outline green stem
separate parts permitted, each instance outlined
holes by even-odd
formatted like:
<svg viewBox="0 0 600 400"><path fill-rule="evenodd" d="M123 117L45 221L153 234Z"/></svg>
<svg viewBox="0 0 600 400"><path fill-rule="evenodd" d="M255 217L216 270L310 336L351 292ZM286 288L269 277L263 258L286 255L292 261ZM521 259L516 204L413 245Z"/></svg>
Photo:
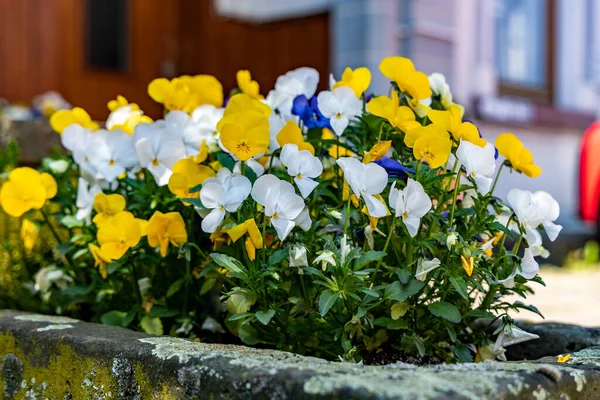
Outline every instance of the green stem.
<svg viewBox="0 0 600 400"><path fill-rule="evenodd" d="M452 228L453 224L454 215L456 204L458 194L458 190L460 186L460 169L456 179L456 181L454 191L453 193L452 206L449 222L449 227Z"/></svg>
<svg viewBox="0 0 600 400"><path fill-rule="evenodd" d="M136 290L135 289L137 299L141 309L142 307L143 309L143 300L142 296L141 289L139 286L139 277L136 265L136 262L132 260L132 271L133 277L135 282L134 283Z"/></svg>
<svg viewBox="0 0 600 400"><path fill-rule="evenodd" d="M415 178L415 180L418 180L419 175L421 167L422 162L420 161L418 161L417 164Z"/></svg>
<svg viewBox="0 0 600 400"><path fill-rule="evenodd" d="M492 186L489 193L490 197L492 195L495 189L499 179L500 174L504 166L504 164L503 162L498 170L498 171Z"/></svg>
<svg viewBox="0 0 600 400"><path fill-rule="evenodd" d="M343 230L343 234L345 237L347 230L347 228L349 220L350 210L352 194L350 192L348 196L348 197L346 213L345 218L344 226Z"/></svg>
<svg viewBox="0 0 600 400"><path fill-rule="evenodd" d="M300 280L301 288L305 303L308 307L312 307L312 306L305 283L303 275L298 274L299 280Z"/></svg>
<svg viewBox="0 0 600 400"><path fill-rule="evenodd" d="M486 310L490 305L494 298L496 292L498 288L498 285L491 285L488 292L484 298L480 306L479 305L479 309Z"/></svg>
<svg viewBox="0 0 600 400"><path fill-rule="evenodd" d="M261 252L263 260L263 264L267 264L266 254L267 250L266 241L266 233L267 217L265 214L264 216L262 228L263 248L262 247Z"/></svg>
<svg viewBox="0 0 600 400"><path fill-rule="evenodd" d="M382 121L380 127L378 138L378 144L381 140L382 132L383 131L384 121Z"/></svg>
<svg viewBox="0 0 600 400"><path fill-rule="evenodd" d="M392 237L395 227L396 222L396 218L395 217L392 219L392 223L383 249L383 252L386 252ZM381 266L383 259L384 258L380 258L377 265L375 270L372 276L371 281L373 283L375 282L375 278Z"/></svg>
<svg viewBox="0 0 600 400"><path fill-rule="evenodd" d="M44 219L51 231L51 232L58 243L59 244L63 243L57 232L51 222L48 216L44 211L43 209L40 209L40 211Z"/></svg>

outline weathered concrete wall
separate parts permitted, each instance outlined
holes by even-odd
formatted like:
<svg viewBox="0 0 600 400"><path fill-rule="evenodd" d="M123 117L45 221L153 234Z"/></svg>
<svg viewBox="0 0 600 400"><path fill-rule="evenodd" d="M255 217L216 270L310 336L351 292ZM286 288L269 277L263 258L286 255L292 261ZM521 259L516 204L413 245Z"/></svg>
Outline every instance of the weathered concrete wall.
<svg viewBox="0 0 600 400"><path fill-rule="evenodd" d="M555 357L533 362L486 363L421 367L405 364L396 364L383 367L367 367L344 363L334 363L287 353L234 346L205 344L169 337L150 336L124 329L97 325L66 318L5 311L0 313L0 392L8 399L260 399L565 399L597 399L600 395L600 348L591 348L575 353L567 364L556 364Z"/></svg>

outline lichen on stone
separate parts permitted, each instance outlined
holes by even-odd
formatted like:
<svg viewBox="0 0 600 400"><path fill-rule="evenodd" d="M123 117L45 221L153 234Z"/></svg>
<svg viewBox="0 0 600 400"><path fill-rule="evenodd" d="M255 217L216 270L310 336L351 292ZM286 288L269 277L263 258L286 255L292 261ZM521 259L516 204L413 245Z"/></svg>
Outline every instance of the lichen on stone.
<svg viewBox="0 0 600 400"><path fill-rule="evenodd" d="M73 328L73 325L67 324L56 324L54 325L50 325L43 327L37 328L36 330L37 332L41 332L53 330L60 330L69 329Z"/></svg>
<svg viewBox="0 0 600 400"><path fill-rule="evenodd" d="M21 314L23 315L18 315L13 318L16 320L22 321L39 322L45 322L55 324L66 324L77 323L80 321L78 320L67 317L33 314Z"/></svg>

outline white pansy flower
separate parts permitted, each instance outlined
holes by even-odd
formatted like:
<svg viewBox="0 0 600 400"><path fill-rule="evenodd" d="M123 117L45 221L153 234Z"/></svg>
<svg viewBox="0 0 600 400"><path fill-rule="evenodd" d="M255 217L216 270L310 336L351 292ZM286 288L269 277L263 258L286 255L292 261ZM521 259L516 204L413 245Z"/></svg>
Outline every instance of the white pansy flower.
<svg viewBox="0 0 600 400"><path fill-rule="evenodd" d="M538 274L539 270L539 264L535 260L534 256L539 254L538 250L534 248L526 248L524 251L524 255L521 261L520 270L516 273L527 279L532 279Z"/></svg>
<svg viewBox="0 0 600 400"><path fill-rule="evenodd" d="M200 145L204 140L208 147L207 137L201 134L200 130L192 118L186 112L178 110L170 111L165 117L163 122L159 121L159 124L163 125L167 131L174 132L174 136L179 136L185 148L186 156L195 156L199 153ZM210 138L214 141L214 136Z"/></svg>
<svg viewBox="0 0 600 400"><path fill-rule="evenodd" d="M172 168L176 162L186 157L186 150L180 133L173 129L169 129L163 121L158 121L154 123L142 124L137 125L134 132L135 147L139 160L140 165L151 173L159 186L167 185L172 173Z"/></svg>
<svg viewBox="0 0 600 400"><path fill-rule="evenodd" d="M388 179L388 174L384 168L374 163L364 164L357 159L348 157L342 157L337 160L337 163L344 172L344 176L351 188L353 193L358 197L364 200L370 216L378 218L383 217L387 214L387 209L384 203L373 195L379 194L385 189Z"/></svg>
<svg viewBox="0 0 600 400"><path fill-rule="evenodd" d="M269 149L271 153L280 148L280 146L277 140L277 135L284 127L286 122L282 116L273 112L272 112L268 118L269 125L270 129L270 140Z"/></svg>
<svg viewBox="0 0 600 400"><path fill-rule="evenodd" d="M520 343L534 339L538 339L540 337L538 335L527 332L521 329L514 325L506 325L502 330L498 336L494 346L494 351L498 351L503 348L507 347L511 345Z"/></svg>
<svg viewBox="0 0 600 400"><path fill-rule="evenodd" d="M107 118L105 125L106 129L111 131L117 127L126 124L129 118L135 116L141 116L144 114L142 110L135 109L133 104L128 104L118 108L111 112Z"/></svg>
<svg viewBox="0 0 600 400"><path fill-rule="evenodd" d="M495 146L488 142L485 147L482 148L468 141L461 140L456 153L461 164L465 169L468 176L473 178L477 186L477 190L483 195L488 194L493 180L492 177L494 173L496 164L494 156L495 154Z"/></svg>
<svg viewBox="0 0 600 400"><path fill-rule="evenodd" d="M305 232L310 230L312 226L312 222L308 208L306 206L294 220L295 225L301 228Z"/></svg>
<svg viewBox="0 0 600 400"><path fill-rule="evenodd" d="M440 73L432 73L429 77L429 81L432 92L440 97L442 106L448 109L453 102L452 92L451 94L450 88L445 79L444 75Z"/></svg>
<svg viewBox="0 0 600 400"><path fill-rule="evenodd" d="M224 108L218 108L212 105L201 105L192 112L192 119L196 125L200 136L200 141L204 140L209 148L210 152L218 151L219 147L218 146L219 133L217 127L218 122L223 118Z"/></svg>
<svg viewBox="0 0 600 400"><path fill-rule="evenodd" d="M305 247L301 244L295 244L289 248L289 267L299 267L308 266L307 251ZM301 271L303 270L298 270Z"/></svg>
<svg viewBox="0 0 600 400"><path fill-rule="evenodd" d="M357 98L352 88L345 86L341 86L331 91L323 91L318 94L318 107L324 117L330 119L330 124L335 134L339 136L343 135L344 131L349 124L351 120L360 115L362 111L362 104L361 100Z"/></svg>
<svg viewBox="0 0 600 400"><path fill-rule="evenodd" d="M395 181L392 186L389 197L390 207L395 210L396 217L401 218L405 225L409 233L412 237L416 236L420 223L421 218L428 213L432 206L431 200L424 190L422 185L418 181L408 178L406 187L402 190L395 189Z"/></svg>
<svg viewBox="0 0 600 400"><path fill-rule="evenodd" d="M216 178L210 178L204 181L200 195L200 199L204 207L211 210L203 219L201 225L203 231L207 233L214 233L223 221L227 212L235 213L251 192L251 183L247 177L237 174L232 174L226 167L219 170Z"/></svg>
<svg viewBox="0 0 600 400"><path fill-rule="evenodd" d="M312 98L316 91L319 80L319 74L316 69L309 67L300 67L285 74L277 78L273 91L269 92L265 102L270 106L272 110L276 110L285 117L292 117L293 100L300 95L304 95L308 99Z"/></svg>
<svg viewBox="0 0 600 400"><path fill-rule="evenodd" d="M75 216L77 220L83 221L84 220L89 222L90 217L93 207L94 199L96 195L102 191L100 187L97 183L90 183L86 180L84 178L80 177L78 181L76 204L78 210Z"/></svg>
<svg viewBox="0 0 600 400"><path fill-rule="evenodd" d="M293 177L293 179L301 193L302 197L307 198L318 185L314 179L321 175L323 171L323 166L319 158L313 155L307 150L299 151L297 144L286 144L281 151L280 159L287 169L288 174Z"/></svg>
<svg viewBox="0 0 600 400"><path fill-rule="evenodd" d="M48 158L44 160L47 166L53 173L57 174L61 174L67 171L67 170L69 166L69 162L66 161L61 159L57 160Z"/></svg>
<svg viewBox="0 0 600 400"><path fill-rule="evenodd" d="M61 290L66 290L69 284L73 282L73 278L65 273L63 270L59 269L55 266L51 266L40 269L35 276L35 280L34 291L44 293L48 291L53 284Z"/></svg>
<svg viewBox="0 0 600 400"><path fill-rule="evenodd" d="M336 267L336 263L333 252L329 250L325 250L320 252L319 256L313 261L313 264L317 264L321 263L321 267L324 272L327 268L327 264L329 264Z"/></svg>
<svg viewBox="0 0 600 400"><path fill-rule="evenodd" d="M508 192L507 198L515 213L519 224L525 231L525 236L530 247L541 246L541 236L534 234L535 230L539 225L543 226L550 240L554 241L563 227L554 223L560 212L560 208L558 203L549 193L542 191L538 191L534 193L525 190L513 189Z"/></svg>
<svg viewBox="0 0 600 400"><path fill-rule="evenodd" d="M103 179L109 182L113 182L116 178L122 174L128 169L134 167L138 162L132 136L118 129L113 131L99 130L92 134L87 142L87 148L86 153L90 163L96 172L96 179Z"/></svg>
<svg viewBox="0 0 600 400"><path fill-rule="evenodd" d="M344 263L347 256L350 252L351 252L352 248L347 242L347 236L345 233L340 241L341 262Z"/></svg>
<svg viewBox="0 0 600 400"><path fill-rule="evenodd" d="M442 264L438 258L435 258L431 260L420 259L417 265L417 269L415 275L416 279L422 281L426 280L427 273L432 271L439 267Z"/></svg>
<svg viewBox="0 0 600 400"><path fill-rule="evenodd" d="M272 225L277 232L279 238L282 242L296 225L295 220L305 208L305 204L303 199L295 193L293 186L289 183L278 178L271 174L266 174L257 179L253 186L251 194L253 199L264 207L265 215L269 217Z"/></svg>
<svg viewBox="0 0 600 400"><path fill-rule="evenodd" d="M61 143L66 149L72 152L73 159L79 166L92 172L95 174L95 171L89 160L87 152L91 150L88 146L88 143L94 133L91 130L83 128L81 125L73 124L65 128L61 136Z"/></svg>

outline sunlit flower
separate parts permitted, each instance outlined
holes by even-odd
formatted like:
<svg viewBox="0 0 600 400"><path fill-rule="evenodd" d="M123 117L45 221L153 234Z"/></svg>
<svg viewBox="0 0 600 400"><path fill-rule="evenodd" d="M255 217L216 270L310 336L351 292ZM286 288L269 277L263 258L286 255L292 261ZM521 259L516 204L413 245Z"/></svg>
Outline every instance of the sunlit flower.
<svg viewBox="0 0 600 400"><path fill-rule="evenodd" d="M517 217L518 222L525 233L525 237L529 246L533 247L541 245L541 236L536 234L535 230L539 225L543 226L550 240L554 242L563 226L553 223L558 217L561 210L558 203L549 193L542 191L538 191L534 193L525 190L513 189L508 192L507 198Z"/></svg>
<svg viewBox="0 0 600 400"><path fill-rule="evenodd" d="M174 164L171 177L169 178L168 187L170 191L181 199L192 198L199 198L199 192L190 193L191 189L201 184L207 179L215 176L215 172L208 166L198 164L190 158L183 158ZM185 206L190 204L184 201Z"/></svg>
<svg viewBox="0 0 600 400"><path fill-rule="evenodd" d="M450 88L445 79L444 75L440 73L432 73L429 77L429 81L431 89L434 95L439 96L442 106L447 110L453 103L453 97Z"/></svg>
<svg viewBox="0 0 600 400"><path fill-rule="evenodd" d="M374 163L367 164L363 164L358 160L354 158L345 157L337 160L337 163L344 172L344 176L351 188L353 193L358 197L364 200L371 217L383 217L388 213L385 204L380 200L373 195L380 194L387 187L388 175L384 168Z"/></svg>
<svg viewBox="0 0 600 400"><path fill-rule="evenodd" d="M144 113L140 109L138 105L134 103L128 103L127 99L122 96L117 96L117 99L109 101L108 107L111 112L108 117L105 124L107 130L112 131L116 129L119 129L131 135L132 135L136 125L140 123L148 123L153 122L150 117L143 115Z"/></svg>
<svg viewBox="0 0 600 400"><path fill-rule="evenodd" d="M367 108L370 113L385 119L393 126L404 132L407 132L414 128L422 125L416 120L414 112L408 106L400 106L397 91L392 91L391 98L386 96L379 96L371 99L367 105Z"/></svg>
<svg viewBox="0 0 600 400"><path fill-rule="evenodd" d="M303 198L307 198L319 184L313 179L320 176L323 171L323 166L319 158L313 155L307 150L299 151L298 146L294 144L286 144L283 148L280 157L281 162L286 166L288 174L292 176Z"/></svg>
<svg viewBox="0 0 600 400"><path fill-rule="evenodd" d="M527 332L519 328L516 325L506 324L498 336L494 346L494 350L496 351L514 344L522 343L523 342L534 339L539 339L538 335Z"/></svg>
<svg viewBox="0 0 600 400"><path fill-rule="evenodd" d="M350 68L346 68L343 73L341 80L337 82L332 86L332 90L338 87L343 86L347 86L351 88L354 92L356 97L359 99L366 90L370 84L371 80L371 73L368 68L360 67L353 70Z"/></svg>
<svg viewBox="0 0 600 400"><path fill-rule="evenodd" d="M434 258L430 260L420 259L417 265L417 269L415 275L416 279L421 281L425 281L428 273L438 268L442 264L438 258Z"/></svg>
<svg viewBox="0 0 600 400"><path fill-rule="evenodd" d="M60 110L55 112L50 119L50 123L53 130L60 134L68 127L74 124L80 125L82 128L94 131L99 128L98 124L94 122L86 111L79 107L75 107L70 110Z"/></svg>
<svg viewBox="0 0 600 400"><path fill-rule="evenodd" d="M104 179L110 183L129 169L137 165L138 161L134 145L133 137L120 130L111 131L99 130L89 137L86 153L90 163L96 172L95 179ZM142 124L137 127L148 126L152 124Z"/></svg>
<svg viewBox="0 0 600 400"><path fill-rule="evenodd" d="M40 229L38 225L28 219L23 219L20 233L24 248L28 251L32 250L38 238Z"/></svg>
<svg viewBox="0 0 600 400"><path fill-rule="evenodd" d="M288 121L285 125L279 132L276 137L279 146L283 147L287 144L293 144L297 146L299 151L305 150L309 151L313 156L315 151L313 145L305 141L304 137L300 129L297 124L293 121Z"/></svg>
<svg viewBox="0 0 600 400"><path fill-rule="evenodd" d="M197 75L195 76L181 76L170 81L164 78L159 78L152 81L148 86L148 93L152 99L159 103L163 104L166 109L171 110L183 110L190 113L200 105L209 104L219 108L223 103L223 89L221 84L215 77L208 75Z"/></svg>
<svg viewBox="0 0 600 400"><path fill-rule="evenodd" d="M47 173L40 174L38 171L28 167L20 167L12 170L9 175L0 192L0 202L5 212L11 216L15 217L19 217L31 209L41 209L49 198L50 199L56 195L57 187L53 177Z"/></svg>
<svg viewBox="0 0 600 400"><path fill-rule="evenodd" d="M405 143L408 147L412 147L414 157L418 160L425 159L431 168L438 168L445 164L448 160L451 153L452 143L447 132L439 126L432 124L422 127L418 127L413 129L406 134L405 139Z"/></svg>
<svg viewBox="0 0 600 400"><path fill-rule="evenodd" d="M388 141L384 141L376 143L368 152L366 152L363 158L363 164L368 164L368 163L380 160L383 156L387 154L390 149L392 145L392 141L390 140Z"/></svg>
<svg viewBox="0 0 600 400"><path fill-rule="evenodd" d="M331 91L323 91L318 94L318 102L320 111L325 117L330 119L330 124L335 134L339 136L343 135L344 131L349 124L351 120L360 115L362 111L362 103L355 95L352 89L346 86L341 86Z"/></svg>
<svg viewBox="0 0 600 400"><path fill-rule="evenodd" d="M421 183L410 178L409 177L405 188L401 190L395 188L396 182L394 182L390 191L389 200L390 207L395 211L395 216L402 219L411 237L416 236L420 225L420 221L430 210L432 206L431 200L425 191Z"/></svg>
<svg viewBox="0 0 600 400"><path fill-rule="evenodd" d="M266 174L256 180L252 189L252 197L255 201L263 206L265 215L269 217L272 225L277 232L280 241L284 241L296 224L294 220L298 217L303 210L305 206L304 200L296 194L293 186L289 183L278 178L271 174Z"/></svg>
<svg viewBox="0 0 600 400"><path fill-rule="evenodd" d="M316 91L319 80L319 74L316 69L308 67L303 67L290 71L277 78L274 88L267 96L266 101L272 109L278 111L285 116L292 116L292 108L294 99L299 95L303 95L308 99L312 98Z"/></svg>
<svg viewBox="0 0 600 400"><path fill-rule="evenodd" d="M186 152L184 144L181 138L180 133L164 124L156 122L157 123L138 125L134 133L135 147L140 165L151 173L159 186L167 185L172 174L172 169L176 162L186 157Z"/></svg>
<svg viewBox="0 0 600 400"><path fill-rule="evenodd" d="M75 216L77 220L83 221L84 220L89 222L92 209L93 209L95 196L102 191L100 187L97 183L90 183L85 179L80 177L78 180L77 192L76 205L78 210Z"/></svg>
<svg viewBox="0 0 600 400"><path fill-rule="evenodd" d="M540 175L542 171L540 167L534 164L534 160L531 151L525 148L520 140L513 133L504 133L498 136L495 143L499 153L507 159L515 170L523 173L529 177L534 178Z"/></svg>
<svg viewBox="0 0 600 400"><path fill-rule="evenodd" d="M251 192L251 183L247 177L237 174L232 174L228 169L224 168L217 173L217 178L209 178L204 182L200 195L201 202L205 208L212 210L202 221L201 227L204 232L211 233L215 232L222 222L227 212L233 213L238 209Z"/></svg>
<svg viewBox="0 0 600 400"><path fill-rule="evenodd" d="M136 246L139 242L141 238L141 227L139 223L130 212L122 211L113 216L110 220L100 226L98 231L97 238L99 242L102 253L108 258L115 260L119 259L132 247Z"/></svg>
<svg viewBox="0 0 600 400"><path fill-rule="evenodd" d="M237 83L240 90L247 95L255 99L261 99L264 97L260 93L259 83L251 79L251 73L247 70L239 70L236 75Z"/></svg>
<svg viewBox="0 0 600 400"><path fill-rule="evenodd" d="M160 249L160 253L162 257L166 256L168 251L169 243L174 246L178 247L187 242L187 233L185 223L180 213L176 212L170 212L165 214L156 210L148 222L146 228L146 232L148 239L148 243L151 247Z"/></svg>
<svg viewBox="0 0 600 400"><path fill-rule="evenodd" d="M219 122L218 127L220 134L220 140L224 148L228 150L242 161L245 161L254 156L266 151L269 145L270 141L269 125L267 117L259 112L251 110L236 113L230 116L226 116Z"/></svg>
<svg viewBox="0 0 600 400"><path fill-rule="evenodd" d="M330 120L323 115L319 107L319 101L316 95L309 100L303 95L298 95L293 101L292 114L298 116L307 129L317 128L330 127Z"/></svg>
<svg viewBox="0 0 600 400"><path fill-rule="evenodd" d="M93 258L95 263L95 266L98 267L99 272L103 279L106 279L108 276L108 272L106 266L113 261L112 259L103 253L99 246L89 243L88 247Z"/></svg>
<svg viewBox="0 0 600 400"><path fill-rule="evenodd" d="M456 105L451 105L447 111L433 110L428 112L427 117L431 120L433 124L439 125L452 134L452 135L456 141L463 140L468 141L480 147L484 147L486 145L486 141L480 137L479 131L473 123L467 121L463 123L463 110Z"/></svg>
<svg viewBox="0 0 600 400"><path fill-rule="evenodd" d="M264 102L255 99L251 97L244 93L239 93L232 96L229 100L224 110L223 117L228 117L240 113L248 111L254 111L268 117L272 114L272 110L270 106Z"/></svg>
<svg viewBox="0 0 600 400"><path fill-rule="evenodd" d="M380 71L389 79L397 84L400 89L407 92L414 100L422 100L431 97L432 92L430 88L428 76L422 72L416 71L414 65L410 59L396 56L383 59L379 66Z"/></svg>
<svg viewBox="0 0 600 400"><path fill-rule="evenodd" d="M318 253L319 255L315 259L312 264L317 264L321 263L321 267L324 272L326 269L328 264L331 265L335 267L336 263L333 252L329 250L325 250Z"/></svg>
<svg viewBox="0 0 600 400"><path fill-rule="evenodd" d="M99 227L113 218L117 214L125 210L126 204L125 198L119 194L113 194L107 195L99 191L94 197L93 202L94 209L98 214L93 218L93 222Z"/></svg>
<svg viewBox="0 0 600 400"><path fill-rule="evenodd" d="M224 109L216 107L212 105L202 105L194 110L192 114L192 118L195 123L198 134L201 141L205 141L211 152L218 151L218 143L219 133L217 127L218 122L223 118Z"/></svg>
<svg viewBox="0 0 600 400"><path fill-rule="evenodd" d="M491 143L487 143L483 148L467 141L461 140L456 153L458 159L465 169L468 176L474 179L477 186L477 190L483 195L488 194L493 180L492 177L494 173L496 164L494 156L495 152L495 148Z"/></svg>

